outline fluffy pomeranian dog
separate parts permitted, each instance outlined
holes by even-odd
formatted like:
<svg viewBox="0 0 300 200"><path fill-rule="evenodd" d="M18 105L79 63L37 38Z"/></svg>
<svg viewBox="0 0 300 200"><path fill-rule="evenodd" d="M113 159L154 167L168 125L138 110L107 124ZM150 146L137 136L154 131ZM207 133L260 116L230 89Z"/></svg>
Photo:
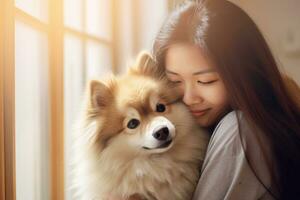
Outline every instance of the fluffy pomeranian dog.
<svg viewBox="0 0 300 200"><path fill-rule="evenodd" d="M74 185L77 198L85 200L104 200L108 197L115 196L126 199L134 195L142 199L155 200L186 200L191 199L197 182L209 138L207 132L199 128L189 111L180 100L180 96L169 82L155 70L155 63L148 54L142 53L135 65L127 74L104 81L91 81L88 88L84 110L79 127L76 132L76 140L73 154L75 158L74 169Z"/></svg>

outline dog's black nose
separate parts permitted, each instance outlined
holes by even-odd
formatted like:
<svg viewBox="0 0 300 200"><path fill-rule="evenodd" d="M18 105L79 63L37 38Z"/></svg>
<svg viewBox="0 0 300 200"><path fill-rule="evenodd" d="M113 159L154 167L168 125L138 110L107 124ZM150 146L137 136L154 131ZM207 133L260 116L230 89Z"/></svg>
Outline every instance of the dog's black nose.
<svg viewBox="0 0 300 200"><path fill-rule="evenodd" d="M158 140L166 140L168 138L169 134L169 129L166 127L159 129L157 132L153 133L153 137L157 139Z"/></svg>

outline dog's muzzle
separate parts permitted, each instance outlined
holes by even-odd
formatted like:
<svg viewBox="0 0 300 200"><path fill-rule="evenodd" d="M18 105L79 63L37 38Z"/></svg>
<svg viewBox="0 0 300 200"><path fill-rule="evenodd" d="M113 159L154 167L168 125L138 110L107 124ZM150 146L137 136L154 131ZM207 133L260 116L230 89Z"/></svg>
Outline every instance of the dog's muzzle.
<svg viewBox="0 0 300 200"><path fill-rule="evenodd" d="M175 127L167 118L160 116L159 117L155 117L147 128L146 134L145 135L143 148L148 150L155 149L167 148L172 142L174 137L175 137Z"/></svg>

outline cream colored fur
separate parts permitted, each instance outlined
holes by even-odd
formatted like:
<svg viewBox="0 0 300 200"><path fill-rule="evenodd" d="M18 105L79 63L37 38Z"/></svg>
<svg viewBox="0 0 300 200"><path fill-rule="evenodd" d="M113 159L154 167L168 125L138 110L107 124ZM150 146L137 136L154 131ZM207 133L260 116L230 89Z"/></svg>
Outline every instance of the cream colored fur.
<svg viewBox="0 0 300 200"><path fill-rule="evenodd" d="M165 80L155 78L157 72L150 69L154 65L149 56L144 54L139 58L135 67L128 73L120 77L116 77L107 81L92 81L86 95L86 101L81 120L77 125L76 138L74 149L74 186L75 195L78 199L89 200L105 200L109 196L118 196L126 199L134 194L149 200L187 200L191 198L196 185L208 141L208 134L196 125L191 115L185 106L178 100L179 96L168 85ZM156 145L156 141L151 138L151 126L155 126L158 122L170 126L174 125L175 129L171 144L164 148L145 149L145 145ZM127 124L133 117L141 122L138 127L134 129L127 128ZM166 111L157 113L155 105L162 102L166 107Z"/></svg>

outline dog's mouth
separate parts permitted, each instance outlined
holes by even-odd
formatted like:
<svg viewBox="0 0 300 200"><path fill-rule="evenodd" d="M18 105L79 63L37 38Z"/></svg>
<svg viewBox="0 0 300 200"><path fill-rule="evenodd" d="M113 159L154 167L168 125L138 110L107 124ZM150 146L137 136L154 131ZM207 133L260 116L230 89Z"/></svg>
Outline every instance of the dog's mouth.
<svg viewBox="0 0 300 200"><path fill-rule="evenodd" d="M156 147L152 148L147 147L143 146L143 149L150 150L156 149L160 149L167 148L169 145L170 147L170 143L171 144L173 140L171 139L167 141Z"/></svg>

